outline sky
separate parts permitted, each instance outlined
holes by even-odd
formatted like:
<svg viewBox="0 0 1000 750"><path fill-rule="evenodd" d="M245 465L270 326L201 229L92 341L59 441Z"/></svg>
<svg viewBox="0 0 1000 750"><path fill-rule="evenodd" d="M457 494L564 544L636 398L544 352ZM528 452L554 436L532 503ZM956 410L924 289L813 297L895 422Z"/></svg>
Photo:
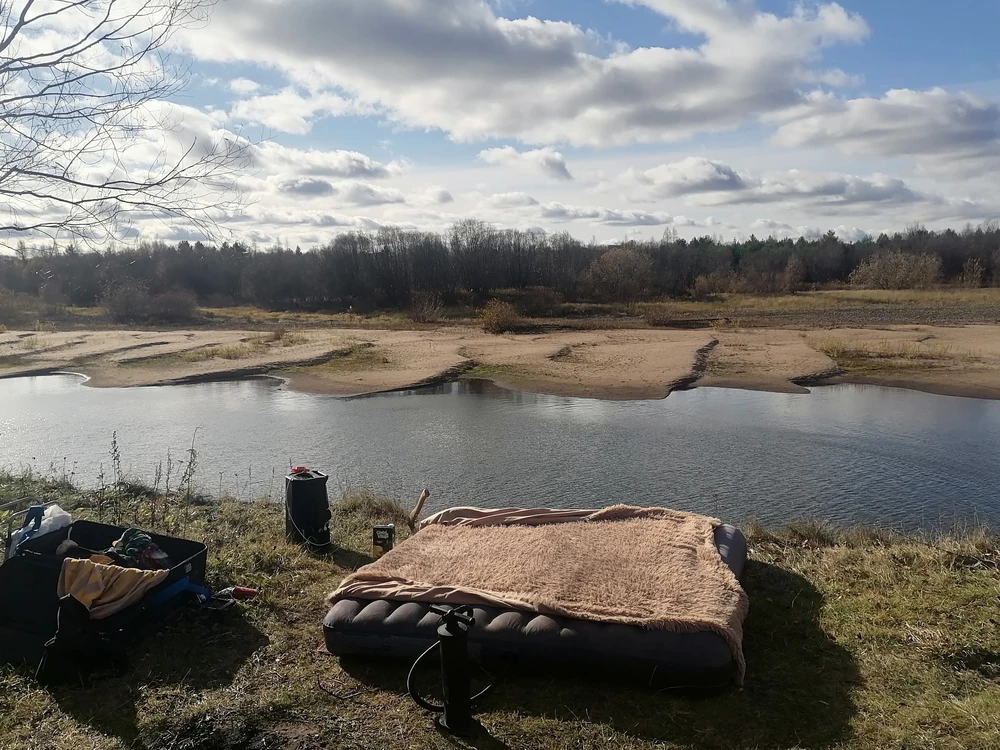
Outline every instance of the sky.
<svg viewBox="0 0 1000 750"><path fill-rule="evenodd" d="M227 236L263 245L316 246L340 232L391 225L444 232L456 219L477 218L507 227L573 234L583 240L609 241L663 236L814 236L832 229L847 240L922 223L929 228L960 227L1000 216L1000 57L995 42L1000 6L996 0L844 0L839 3L775 0L223 0L208 21L177 36L175 53L188 71L188 84L171 101L177 139L236 134L253 142L253 168L239 180L247 199L244 210L220 222ZM136 221L135 236L176 240L198 234L182 223Z"/></svg>

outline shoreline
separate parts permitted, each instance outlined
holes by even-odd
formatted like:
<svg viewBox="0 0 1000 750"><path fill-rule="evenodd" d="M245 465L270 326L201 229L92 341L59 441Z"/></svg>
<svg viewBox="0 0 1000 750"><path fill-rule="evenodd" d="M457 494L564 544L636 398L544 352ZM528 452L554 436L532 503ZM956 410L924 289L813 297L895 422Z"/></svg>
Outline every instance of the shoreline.
<svg viewBox="0 0 1000 750"><path fill-rule="evenodd" d="M502 387L550 395L617 401L663 399L675 391L710 387L803 394L812 386L843 384L876 385L958 397L1000 401L1000 326L973 325L965 326L905 326L841 329L791 328L714 328L710 330L646 329L578 331L492 336L470 327L445 327L433 330L304 329L277 336L251 331L80 331L60 333L8 332L0 336L0 380L63 373L83 376L86 387L124 387L182 385L266 377L277 379L287 388L298 392L353 398L413 390L471 377L489 380Z"/></svg>
<svg viewBox="0 0 1000 750"><path fill-rule="evenodd" d="M772 380L764 382L751 378L742 381L730 379L695 380L691 383L670 388L666 395L612 388L582 390L561 387L542 381L516 381L494 376L468 373L470 366L454 372L450 370L425 380L389 389L344 393L327 388L303 386L301 379L272 373L245 374L237 370L140 385L93 384L94 377L84 372L48 368L16 374L0 374L0 381L57 375L70 375L80 378L80 386L105 389L122 388L161 388L187 385L264 380L274 381L275 385L299 393L332 397L344 400L356 400L396 394L468 380L483 380L503 389L566 398L603 401L625 401L664 400L674 393L706 389L719 389L800 395L809 395L814 388L848 385L868 386L910 391L931 395L992 401L1000 401L1000 388L952 383L933 383L890 376L864 376L838 375L809 380L808 384L802 385L789 381L786 385Z"/></svg>

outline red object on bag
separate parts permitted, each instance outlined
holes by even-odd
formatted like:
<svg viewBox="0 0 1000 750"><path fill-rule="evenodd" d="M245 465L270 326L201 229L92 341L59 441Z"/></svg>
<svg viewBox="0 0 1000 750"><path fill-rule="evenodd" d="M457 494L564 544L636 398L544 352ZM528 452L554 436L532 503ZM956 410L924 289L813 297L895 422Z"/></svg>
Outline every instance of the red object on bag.
<svg viewBox="0 0 1000 750"><path fill-rule="evenodd" d="M306 467L302 466L297 466L299 467L295 467L291 470L291 474L309 473L307 472L311 471Z"/></svg>

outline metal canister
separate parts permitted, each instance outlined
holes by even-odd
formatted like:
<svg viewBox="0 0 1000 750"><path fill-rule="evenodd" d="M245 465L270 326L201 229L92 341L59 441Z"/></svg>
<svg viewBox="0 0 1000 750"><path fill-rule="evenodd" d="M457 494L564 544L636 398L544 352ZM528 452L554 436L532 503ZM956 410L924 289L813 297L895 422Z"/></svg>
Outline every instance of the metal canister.
<svg viewBox="0 0 1000 750"><path fill-rule="evenodd" d="M285 501L286 535L287 541L304 546L313 551L322 552L330 548L331 538L330 522L331 518L327 489L328 475L318 471L312 471L304 467L296 467L285 479L286 497Z"/></svg>
<svg viewBox="0 0 1000 750"><path fill-rule="evenodd" d="M375 525L373 528L373 557L379 558L393 548L395 536L395 524L386 524L384 525Z"/></svg>

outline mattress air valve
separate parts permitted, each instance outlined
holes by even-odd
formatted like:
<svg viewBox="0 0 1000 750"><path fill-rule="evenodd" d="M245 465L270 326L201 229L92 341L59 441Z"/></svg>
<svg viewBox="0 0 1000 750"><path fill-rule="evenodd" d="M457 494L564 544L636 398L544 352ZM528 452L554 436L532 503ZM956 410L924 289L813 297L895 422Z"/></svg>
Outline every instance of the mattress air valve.
<svg viewBox="0 0 1000 750"><path fill-rule="evenodd" d="M476 625L471 606L462 606L453 608L434 605L430 609L441 617L437 631L438 641L420 655L411 668L407 678L407 689L410 696L418 706L438 714L437 722L440 727L451 734L463 737L473 737L481 727L472 715L472 706L496 687L495 680L476 695L471 695L468 647L468 630ZM445 705L438 706L424 699L419 693L415 684L415 675L419 667L436 650L440 651L441 682Z"/></svg>

